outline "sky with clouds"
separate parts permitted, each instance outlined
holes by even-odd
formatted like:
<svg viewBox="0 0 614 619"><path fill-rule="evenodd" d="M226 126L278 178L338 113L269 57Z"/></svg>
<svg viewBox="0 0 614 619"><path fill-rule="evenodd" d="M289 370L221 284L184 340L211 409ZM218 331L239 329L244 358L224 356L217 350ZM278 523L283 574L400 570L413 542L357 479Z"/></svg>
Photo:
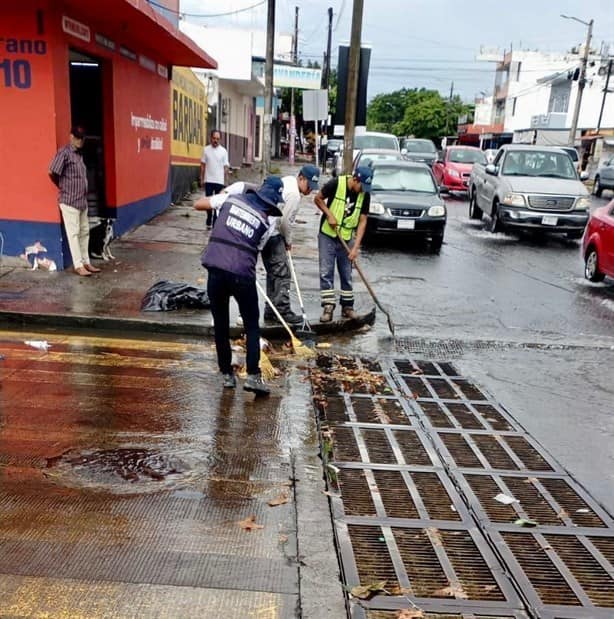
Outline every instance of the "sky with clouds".
<svg viewBox="0 0 614 619"><path fill-rule="evenodd" d="M362 43L372 47L368 97L402 88L432 88L447 96L454 81L454 91L468 102L481 92L492 93L494 81L494 64L475 60L481 48L526 49L553 52L564 52L586 40L587 27L577 21L561 18L560 13L575 17L585 22L594 20L592 48L600 48L602 41L610 42L610 53L614 55L614 0L519 0L494 2L490 0L364 0ZM322 62L327 40L328 7L333 7L333 67L337 58L337 45L349 43L353 0L276 0L276 31L290 33L294 30L295 7L299 7L299 55L305 63L309 60ZM181 9L185 20L210 27L266 28L267 1L258 0L181 0Z"/></svg>

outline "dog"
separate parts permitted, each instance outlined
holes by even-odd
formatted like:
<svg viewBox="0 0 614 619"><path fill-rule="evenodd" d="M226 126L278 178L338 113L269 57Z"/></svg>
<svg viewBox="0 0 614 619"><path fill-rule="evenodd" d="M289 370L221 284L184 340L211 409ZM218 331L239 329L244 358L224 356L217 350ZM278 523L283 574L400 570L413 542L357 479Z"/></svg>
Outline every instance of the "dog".
<svg viewBox="0 0 614 619"><path fill-rule="evenodd" d="M113 225L115 220L111 218L103 218L95 225L90 229L89 246L89 253L91 257L106 261L115 259L110 250L110 245L114 237L114 230Z"/></svg>

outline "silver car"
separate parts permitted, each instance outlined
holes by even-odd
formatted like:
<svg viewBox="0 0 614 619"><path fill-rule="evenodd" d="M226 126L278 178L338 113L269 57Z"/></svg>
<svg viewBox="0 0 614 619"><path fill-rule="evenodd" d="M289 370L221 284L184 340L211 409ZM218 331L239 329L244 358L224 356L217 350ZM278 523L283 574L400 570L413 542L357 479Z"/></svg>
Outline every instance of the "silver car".
<svg viewBox="0 0 614 619"><path fill-rule="evenodd" d="M594 187L593 191L596 196L601 196L603 190L606 189L614 190L614 156L612 156L600 166L596 173Z"/></svg>

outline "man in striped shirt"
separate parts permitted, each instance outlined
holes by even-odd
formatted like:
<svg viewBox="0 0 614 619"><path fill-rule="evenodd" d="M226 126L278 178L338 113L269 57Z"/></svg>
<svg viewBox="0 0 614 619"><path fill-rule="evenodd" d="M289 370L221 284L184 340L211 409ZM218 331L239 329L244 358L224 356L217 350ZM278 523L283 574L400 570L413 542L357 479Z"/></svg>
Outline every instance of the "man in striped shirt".
<svg viewBox="0 0 614 619"><path fill-rule="evenodd" d="M59 190L58 201L64 223L70 251L75 272L81 276L89 276L93 273L97 273L101 270L91 265L88 251L89 239L89 226L87 196L88 188L86 168L83 158L82 152L85 136L85 128L78 126L72 126L70 134L70 143L58 150L49 167L49 176Z"/></svg>

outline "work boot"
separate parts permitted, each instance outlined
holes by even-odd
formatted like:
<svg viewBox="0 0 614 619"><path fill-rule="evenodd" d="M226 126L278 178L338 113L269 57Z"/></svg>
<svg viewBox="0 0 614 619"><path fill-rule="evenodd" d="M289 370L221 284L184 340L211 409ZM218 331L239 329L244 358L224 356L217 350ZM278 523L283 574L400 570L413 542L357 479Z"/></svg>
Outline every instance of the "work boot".
<svg viewBox="0 0 614 619"><path fill-rule="evenodd" d="M334 305L330 304L325 304L323 307L323 312L320 318L320 322L331 322L333 317Z"/></svg>
<svg viewBox="0 0 614 619"><path fill-rule="evenodd" d="M270 394L270 390L265 384L262 378L261 374L248 374L243 387L244 391L254 392L258 396L267 396Z"/></svg>
<svg viewBox="0 0 614 619"><path fill-rule="evenodd" d="M350 319L354 320L358 318L358 315L353 308L353 307L350 306L346 306L342 308L342 317L346 319Z"/></svg>
<svg viewBox="0 0 614 619"><path fill-rule="evenodd" d="M282 316L286 322L290 325L298 325L302 323L302 317L298 315L291 311L288 312L282 315Z"/></svg>
<svg viewBox="0 0 614 619"><path fill-rule="evenodd" d="M226 388L236 388L236 378L234 374L223 374L223 387Z"/></svg>

